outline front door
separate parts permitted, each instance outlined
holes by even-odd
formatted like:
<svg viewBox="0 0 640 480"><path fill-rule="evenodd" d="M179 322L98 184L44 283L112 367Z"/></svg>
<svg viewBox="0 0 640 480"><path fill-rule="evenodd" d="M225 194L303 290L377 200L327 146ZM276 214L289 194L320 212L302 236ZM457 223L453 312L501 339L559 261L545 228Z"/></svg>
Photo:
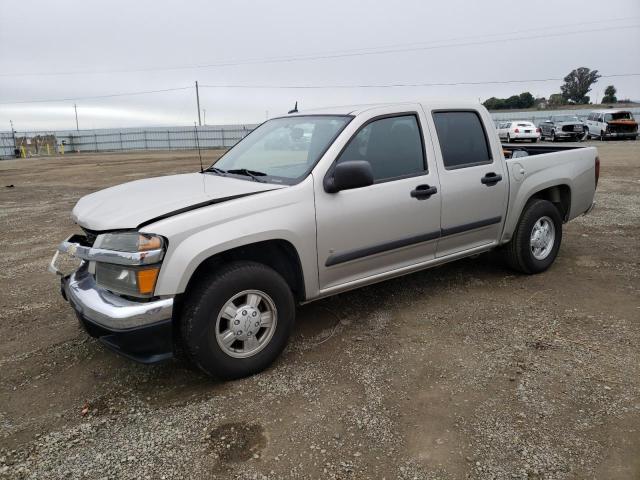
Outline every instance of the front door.
<svg viewBox="0 0 640 480"><path fill-rule="evenodd" d="M508 196L508 178L503 158L492 158L491 143L483 124L479 111L434 111L432 115L433 125L440 149L436 147L436 155L440 177L442 210L441 219L441 238L438 245L436 256L442 257L490 244L496 243L500 235L504 221ZM484 125L490 125L490 118L486 118Z"/></svg>
<svg viewBox="0 0 640 480"><path fill-rule="evenodd" d="M440 230L440 195L438 178L433 158L431 142L425 146L421 129L425 114L419 111L385 115L378 112L362 124L335 161L367 160L371 165L374 176L374 185L330 194L319 188L322 179L316 179L316 209L319 285L322 290L387 272L434 258ZM432 195L423 194L426 189L431 189Z"/></svg>

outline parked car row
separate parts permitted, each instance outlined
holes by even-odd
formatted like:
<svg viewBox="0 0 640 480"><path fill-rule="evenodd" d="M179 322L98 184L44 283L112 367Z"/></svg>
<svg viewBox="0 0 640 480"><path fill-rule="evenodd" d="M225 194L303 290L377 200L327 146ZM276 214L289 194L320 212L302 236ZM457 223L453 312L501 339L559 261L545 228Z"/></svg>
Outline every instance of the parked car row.
<svg viewBox="0 0 640 480"><path fill-rule="evenodd" d="M519 120L500 122L497 126L498 135L500 139L509 143L521 140L528 140L534 143L540 140L549 140L553 142L560 140L581 141L591 138L597 138L601 140L612 139L636 139L638 135L638 124L630 111L608 109L592 111L584 121L574 115L555 115L539 123L537 127L531 122Z"/></svg>

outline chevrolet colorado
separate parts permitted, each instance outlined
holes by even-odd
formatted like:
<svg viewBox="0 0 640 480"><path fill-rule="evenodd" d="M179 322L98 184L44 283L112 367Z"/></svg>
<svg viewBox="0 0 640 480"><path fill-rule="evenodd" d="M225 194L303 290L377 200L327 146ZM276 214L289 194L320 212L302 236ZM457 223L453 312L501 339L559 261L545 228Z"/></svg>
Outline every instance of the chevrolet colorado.
<svg viewBox="0 0 640 480"><path fill-rule="evenodd" d="M213 164L200 172L139 180L99 191L81 198L73 210L73 219L83 231L60 243L49 269L61 275L61 290L88 333L120 353L142 362L158 362L178 354L214 377L235 378L257 373L272 363L286 345L294 323L296 305L500 247L512 267L529 275L549 269L559 251L564 223L592 209L600 164L594 147L574 147L501 145L488 112L479 104L444 101L342 107L292 114L266 121ZM60 272L62 254L70 255L80 263L76 271Z"/></svg>

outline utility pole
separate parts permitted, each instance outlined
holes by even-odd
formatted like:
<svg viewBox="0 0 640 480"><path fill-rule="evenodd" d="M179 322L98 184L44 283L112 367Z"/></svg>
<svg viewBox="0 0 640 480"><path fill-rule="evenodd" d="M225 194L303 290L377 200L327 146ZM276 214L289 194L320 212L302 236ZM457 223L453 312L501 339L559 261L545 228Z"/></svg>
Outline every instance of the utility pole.
<svg viewBox="0 0 640 480"><path fill-rule="evenodd" d="M200 127L202 125L201 118L200 103L199 96L198 81L195 81L196 96L198 113L198 123Z"/></svg>
<svg viewBox="0 0 640 480"><path fill-rule="evenodd" d="M11 132L13 140L14 146L14 150L16 147L16 133L14 127L13 122L14 121L10 120Z"/></svg>
<svg viewBox="0 0 640 480"><path fill-rule="evenodd" d="M76 125L76 130L79 131L78 117L77 110L77 106L74 102L75 117Z"/></svg>

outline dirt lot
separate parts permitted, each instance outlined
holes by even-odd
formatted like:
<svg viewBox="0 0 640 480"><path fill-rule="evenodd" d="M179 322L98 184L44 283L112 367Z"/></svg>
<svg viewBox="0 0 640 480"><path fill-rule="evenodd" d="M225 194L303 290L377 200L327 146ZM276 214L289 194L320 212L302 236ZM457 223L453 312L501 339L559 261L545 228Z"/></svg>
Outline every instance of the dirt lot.
<svg viewBox="0 0 640 480"><path fill-rule="evenodd" d="M115 356L81 331L68 305L59 297L57 279L45 271L56 244L74 230L69 211L80 196L104 187L149 175L194 171L198 163L193 152L68 156L60 159L0 161L0 478L58 479L63 478L214 478L623 479L640 478L640 142L597 143L603 163L596 211L567 225L559 258L550 271L534 277L512 274L491 253L299 307L297 328L289 348L276 364L262 375L230 383L217 383L174 362L150 368Z"/></svg>

